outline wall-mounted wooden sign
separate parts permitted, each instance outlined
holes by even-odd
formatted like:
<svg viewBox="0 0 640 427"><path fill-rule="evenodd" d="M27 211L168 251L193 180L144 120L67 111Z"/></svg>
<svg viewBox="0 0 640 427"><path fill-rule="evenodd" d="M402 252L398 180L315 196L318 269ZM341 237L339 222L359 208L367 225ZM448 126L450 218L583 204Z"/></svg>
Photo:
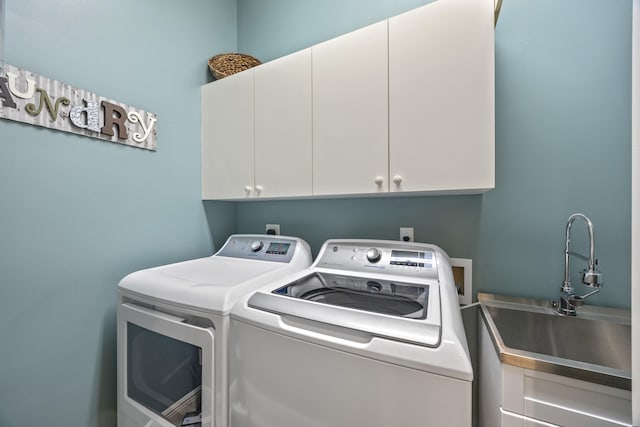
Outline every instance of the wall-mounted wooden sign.
<svg viewBox="0 0 640 427"><path fill-rule="evenodd" d="M101 139L112 142L155 151L157 147L156 115L97 95L4 63L0 76L0 118L6 119Z"/></svg>

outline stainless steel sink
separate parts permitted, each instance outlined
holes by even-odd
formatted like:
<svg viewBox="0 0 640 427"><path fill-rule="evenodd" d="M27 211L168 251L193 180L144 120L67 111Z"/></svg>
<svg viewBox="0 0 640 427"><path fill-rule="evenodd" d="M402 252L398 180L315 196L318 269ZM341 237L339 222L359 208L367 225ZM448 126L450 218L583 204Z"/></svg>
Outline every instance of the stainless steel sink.
<svg viewBox="0 0 640 427"><path fill-rule="evenodd" d="M602 320L595 320L565 317L549 314L495 307L487 307L504 343L508 347L551 356L594 364L627 371L631 371L631 325L615 323Z"/></svg>
<svg viewBox="0 0 640 427"><path fill-rule="evenodd" d="M618 316L606 316L600 309L596 315L583 314L583 317L568 317L559 315L553 310L540 304L511 304L493 300L481 302L481 311L501 359L505 363L530 369L535 369L630 390L631 386L631 324Z"/></svg>

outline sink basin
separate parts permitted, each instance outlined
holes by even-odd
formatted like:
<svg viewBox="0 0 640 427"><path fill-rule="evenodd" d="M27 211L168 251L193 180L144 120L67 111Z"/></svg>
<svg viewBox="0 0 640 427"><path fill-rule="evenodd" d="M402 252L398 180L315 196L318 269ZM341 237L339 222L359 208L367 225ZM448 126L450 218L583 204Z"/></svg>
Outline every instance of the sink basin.
<svg viewBox="0 0 640 427"><path fill-rule="evenodd" d="M516 299L511 297L503 297L487 294L479 294L482 315L500 360L504 363L524 368L542 371L623 389L631 390L631 333L630 314L629 310L610 309L602 307L588 306L581 307L577 317L560 316L548 301Z"/></svg>
<svg viewBox="0 0 640 427"><path fill-rule="evenodd" d="M625 371L631 371L631 325L610 322L603 320L594 320L575 317L565 317L559 315L489 306L487 308L505 346L514 349L546 355L559 358L593 364Z"/></svg>

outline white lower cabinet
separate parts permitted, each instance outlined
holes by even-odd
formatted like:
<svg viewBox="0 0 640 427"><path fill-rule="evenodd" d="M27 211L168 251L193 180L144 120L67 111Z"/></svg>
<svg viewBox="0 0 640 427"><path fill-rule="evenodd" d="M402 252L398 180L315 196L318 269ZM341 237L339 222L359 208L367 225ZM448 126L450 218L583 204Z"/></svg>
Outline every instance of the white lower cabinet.
<svg viewBox="0 0 640 427"><path fill-rule="evenodd" d="M631 392L629 391L539 371L522 368L501 363L482 319L480 319L479 384L479 427L519 427L542 426L585 427L610 427L631 426Z"/></svg>
<svg viewBox="0 0 640 427"><path fill-rule="evenodd" d="M537 420L517 414L507 411L501 410L501 424L498 424L504 427L561 427L556 425Z"/></svg>

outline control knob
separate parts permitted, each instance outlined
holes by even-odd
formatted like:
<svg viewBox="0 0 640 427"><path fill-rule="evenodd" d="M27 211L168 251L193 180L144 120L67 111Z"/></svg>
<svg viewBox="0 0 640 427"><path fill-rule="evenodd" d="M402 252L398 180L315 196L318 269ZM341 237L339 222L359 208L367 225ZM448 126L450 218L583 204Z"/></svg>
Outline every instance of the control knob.
<svg viewBox="0 0 640 427"><path fill-rule="evenodd" d="M250 247L252 252L256 252L260 251L263 247L264 245L262 241L257 240L257 241L252 242L251 246Z"/></svg>
<svg viewBox="0 0 640 427"><path fill-rule="evenodd" d="M371 248L367 250L366 256L367 260L372 263L377 263L381 258L382 254L380 250L376 248Z"/></svg>

